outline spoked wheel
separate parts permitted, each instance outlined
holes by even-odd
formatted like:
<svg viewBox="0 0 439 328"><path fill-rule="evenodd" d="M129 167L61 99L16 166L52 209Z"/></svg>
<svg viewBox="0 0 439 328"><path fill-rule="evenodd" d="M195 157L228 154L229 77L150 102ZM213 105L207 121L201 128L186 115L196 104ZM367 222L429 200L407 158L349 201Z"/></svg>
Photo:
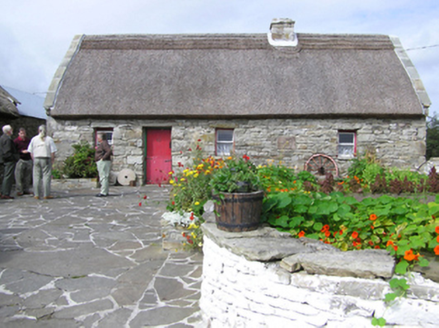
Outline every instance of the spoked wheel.
<svg viewBox="0 0 439 328"><path fill-rule="evenodd" d="M318 176L324 176L328 173L331 173L334 177L338 177L338 167L334 159L327 155L321 154L313 154L307 161L305 165L305 170L306 170Z"/></svg>

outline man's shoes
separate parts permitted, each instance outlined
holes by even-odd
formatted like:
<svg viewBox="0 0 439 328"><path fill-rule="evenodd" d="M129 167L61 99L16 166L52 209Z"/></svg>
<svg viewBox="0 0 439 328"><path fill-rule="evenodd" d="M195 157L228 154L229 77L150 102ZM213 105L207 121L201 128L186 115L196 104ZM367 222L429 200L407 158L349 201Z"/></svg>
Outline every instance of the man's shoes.
<svg viewBox="0 0 439 328"><path fill-rule="evenodd" d="M26 195L32 195L34 194L28 191L24 191L23 194Z"/></svg>
<svg viewBox="0 0 439 328"><path fill-rule="evenodd" d="M55 197L51 196L45 196L44 199L52 199Z"/></svg>
<svg viewBox="0 0 439 328"><path fill-rule="evenodd" d="M34 198L38 200L39 198L39 196L34 196Z"/></svg>
<svg viewBox="0 0 439 328"><path fill-rule="evenodd" d="M10 196L4 195L3 196L2 194L1 199L13 199L15 198Z"/></svg>
<svg viewBox="0 0 439 328"><path fill-rule="evenodd" d="M17 191L17 196L21 196L25 193L18 192Z"/></svg>
<svg viewBox="0 0 439 328"><path fill-rule="evenodd" d="M100 193L95 196L97 197L107 197L107 195Z"/></svg>

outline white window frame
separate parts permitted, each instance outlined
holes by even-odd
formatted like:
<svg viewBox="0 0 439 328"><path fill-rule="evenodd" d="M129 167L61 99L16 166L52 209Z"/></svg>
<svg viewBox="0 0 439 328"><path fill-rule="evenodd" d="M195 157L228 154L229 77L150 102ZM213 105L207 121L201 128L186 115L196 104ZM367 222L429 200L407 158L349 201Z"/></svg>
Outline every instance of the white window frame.
<svg viewBox="0 0 439 328"><path fill-rule="evenodd" d="M357 135L356 131L348 130L339 130L338 133L338 157L341 158L354 158L356 155L357 139ZM342 142L340 141L340 137L342 134L346 135L348 134L353 136L353 141L351 142ZM349 153L343 152L344 153L341 152L342 148L348 148L346 147L350 147L351 151Z"/></svg>
<svg viewBox="0 0 439 328"><path fill-rule="evenodd" d="M231 155L234 151L234 140L235 142L234 135L234 129L218 128L217 128L215 132L215 154L218 156L227 156ZM232 131L232 140L222 141L219 140L219 137L222 131ZM225 151L221 150L222 146L226 146L224 145L229 145L228 150L230 151Z"/></svg>
<svg viewBox="0 0 439 328"><path fill-rule="evenodd" d="M98 143L97 139L97 135L100 133L105 134L107 138L107 142L111 147L113 144L113 128L96 128L95 131L95 142L96 146Z"/></svg>

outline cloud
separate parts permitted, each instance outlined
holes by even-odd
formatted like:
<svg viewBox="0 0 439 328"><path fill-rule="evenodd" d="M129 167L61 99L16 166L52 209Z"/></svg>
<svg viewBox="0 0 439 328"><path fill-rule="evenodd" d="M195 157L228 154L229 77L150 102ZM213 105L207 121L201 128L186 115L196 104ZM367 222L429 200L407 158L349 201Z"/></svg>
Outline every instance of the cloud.
<svg viewBox="0 0 439 328"><path fill-rule="evenodd" d="M2 18L0 22L0 67L0 84L7 85L28 92L47 90L53 76L76 34L123 34L214 33L266 33L273 18L287 17L296 21L296 31L304 33L340 33L385 34L398 36L405 48L412 48L435 44L439 44L439 2L435 0L425 0L421 2L415 2L411 0L372 0L364 1L338 0L313 0L307 1L281 0L274 2L263 0L129 0L119 1L97 0L21 0L17 1L1 0ZM433 102L432 110L439 102L439 92L436 87L439 83L438 67L439 47L420 50L414 50L407 52L417 68Z"/></svg>

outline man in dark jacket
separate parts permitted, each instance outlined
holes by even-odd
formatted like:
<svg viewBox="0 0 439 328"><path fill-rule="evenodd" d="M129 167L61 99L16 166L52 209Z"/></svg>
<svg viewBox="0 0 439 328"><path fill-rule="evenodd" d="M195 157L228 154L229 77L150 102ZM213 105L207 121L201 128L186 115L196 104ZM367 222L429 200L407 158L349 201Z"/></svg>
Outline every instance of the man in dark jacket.
<svg viewBox="0 0 439 328"><path fill-rule="evenodd" d="M99 197L104 197L108 196L109 190L109 179L111 163L111 159L112 151L106 139L104 134L98 132L97 137L98 143L96 149L95 155L95 159L97 166L100 181L101 189L100 193L95 196Z"/></svg>
<svg viewBox="0 0 439 328"><path fill-rule="evenodd" d="M14 141L15 145L20 157L15 169L15 177L17 196L21 196L24 194L30 194L29 188L31 184L32 178L32 162L31 155L27 149L31 140L26 136L26 131L23 127L19 129L18 137Z"/></svg>
<svg viewBox="0 0 439 328"><path fill-rule="evenodd" d="M6 125L2 127L3 134L0 138L0 151L1 159L4 164L4 174L2 186L2 199L14 199L10 195L12 187L14 180L14 172L16 163L19 159L19 155L14 143L11 137L13 133L13 129L10 125Z"/></svg>

